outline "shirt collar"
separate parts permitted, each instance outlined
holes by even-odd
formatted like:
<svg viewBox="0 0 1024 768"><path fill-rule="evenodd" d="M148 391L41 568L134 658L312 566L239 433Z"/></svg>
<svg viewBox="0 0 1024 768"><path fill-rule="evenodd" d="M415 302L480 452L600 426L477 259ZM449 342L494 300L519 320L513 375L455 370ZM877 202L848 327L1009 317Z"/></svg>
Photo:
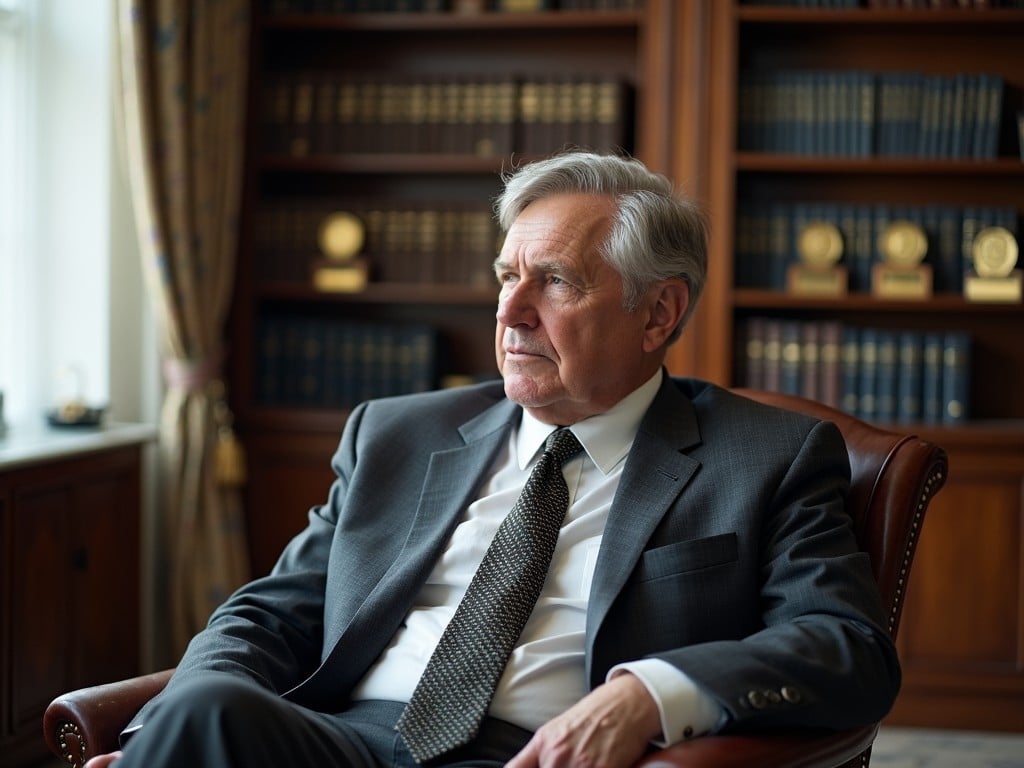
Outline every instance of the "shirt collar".
<svg viewBox="0 0 1024 768"><path fill-rule="evenodd" d="M660 368L651 378L608 410L572 425L571 430L579 440L589 457L602 473L606 475L627 455L644 416L661 385L663 373ZM518 466L524 470L543 445L548 436L555 430L554 426L540 422L523 409L516 439L516 453Z"/></svg>

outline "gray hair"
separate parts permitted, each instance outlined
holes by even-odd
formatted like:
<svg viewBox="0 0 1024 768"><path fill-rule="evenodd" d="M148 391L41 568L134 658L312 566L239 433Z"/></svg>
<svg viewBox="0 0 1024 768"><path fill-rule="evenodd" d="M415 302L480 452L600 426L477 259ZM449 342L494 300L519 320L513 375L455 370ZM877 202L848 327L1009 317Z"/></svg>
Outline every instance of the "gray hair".
<svg viewBox="0 0 1024 768"><path fill-rule="evenodd" d="M625 311L636 311L647 289L657 281L680 277L689 287L689 306L669 341L677 339L693 312L706 280L707 266L707 224L704 215L694 203L677 196L672 184L665 176L652 172L638 160L612 155L603 155L587 152L569 152L522 166L504 174L505 189L495 200L495 212L502 231L507 232L515 219L531 202L560 193L589 193L613 197L617 205L617 214L600 255L622 277Z"/></svg>

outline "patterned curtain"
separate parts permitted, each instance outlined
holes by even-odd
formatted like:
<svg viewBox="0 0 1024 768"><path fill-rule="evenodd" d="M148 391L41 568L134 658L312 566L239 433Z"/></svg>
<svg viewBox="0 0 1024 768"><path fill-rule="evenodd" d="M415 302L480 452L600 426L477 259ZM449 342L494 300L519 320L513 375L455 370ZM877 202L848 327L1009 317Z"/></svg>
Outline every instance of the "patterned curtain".
<svg viewBox="0 0 1024 768"><path fill-rule="evenodd" d="M249 24L249 0L117 0L117 27L120 123L147 290L156 313L167 390L161 412L160 441L161 534L166 562L171 653L176 659L191 636L204 626L213 608L250 576L239 487L244 481L244 465L232 432L222 377L227 315L234 278L241 190Z"/></svg>

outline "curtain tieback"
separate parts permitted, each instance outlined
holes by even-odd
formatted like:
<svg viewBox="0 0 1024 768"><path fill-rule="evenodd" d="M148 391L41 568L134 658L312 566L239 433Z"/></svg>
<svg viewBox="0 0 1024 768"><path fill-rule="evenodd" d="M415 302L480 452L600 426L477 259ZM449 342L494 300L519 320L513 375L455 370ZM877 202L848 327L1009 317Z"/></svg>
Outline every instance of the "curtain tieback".
<svg viewBox="0 0 1024 768"><path fill-rule="evenodd" d="M168 358L163 361L163 369L165 380L169 387L191 394L198 393L205 389L210 382L220 377L223 363L223 353L219 351L197 360L184 358Z"/></svg>

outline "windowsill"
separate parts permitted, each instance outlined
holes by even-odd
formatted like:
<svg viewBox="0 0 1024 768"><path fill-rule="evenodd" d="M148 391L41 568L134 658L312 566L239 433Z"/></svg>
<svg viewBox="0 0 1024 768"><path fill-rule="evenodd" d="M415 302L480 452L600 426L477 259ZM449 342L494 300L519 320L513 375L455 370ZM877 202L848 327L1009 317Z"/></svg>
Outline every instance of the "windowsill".
<svg viewBox="0 0 1024 768"><path fill-rule="evenodd" d="M57 428L43 424L11 425L0 439L0 472L19 466L45 462L50 460L154 441L159 433L154 425L131 423L114 423L88 428L79 427Z"/></svg>

